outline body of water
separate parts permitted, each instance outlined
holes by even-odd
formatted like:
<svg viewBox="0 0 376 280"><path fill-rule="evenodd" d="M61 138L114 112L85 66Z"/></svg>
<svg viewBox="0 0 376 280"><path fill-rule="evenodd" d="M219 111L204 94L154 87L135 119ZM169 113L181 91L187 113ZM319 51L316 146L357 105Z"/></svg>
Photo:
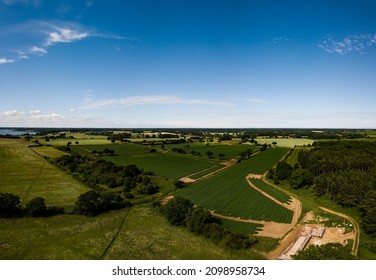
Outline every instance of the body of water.
<svg viewBox="0 0 376 280"><path fill-rule="evenodd" d="M29 135L34 135L37 133L33 131L20 130L8 129L0 129L0 135L6 135L17 136L26 135L24 134L29 133Z"/></svg>

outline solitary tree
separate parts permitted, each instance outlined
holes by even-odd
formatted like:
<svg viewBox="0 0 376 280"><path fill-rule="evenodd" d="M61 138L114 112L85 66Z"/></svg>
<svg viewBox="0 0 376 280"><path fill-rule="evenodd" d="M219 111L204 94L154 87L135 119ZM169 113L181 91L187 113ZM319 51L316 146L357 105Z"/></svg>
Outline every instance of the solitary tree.
<svg viewBox="0 0 376 280"><path fill-rule="evenodd" d="M208 157L209 158L213 157L213 152L211 151L207 151L206 154Z"/></svg>

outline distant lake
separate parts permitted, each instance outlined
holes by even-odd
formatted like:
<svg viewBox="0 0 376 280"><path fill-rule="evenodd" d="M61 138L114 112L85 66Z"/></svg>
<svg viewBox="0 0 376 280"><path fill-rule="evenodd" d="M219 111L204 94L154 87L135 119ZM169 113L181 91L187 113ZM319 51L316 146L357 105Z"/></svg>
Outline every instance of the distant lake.
<svg viewBox="0 0 376 280"><path fill-rule="evenodd" d="M20 130L8 129L0 129L0 135L7 135L18 136L23 135L27 133L29 133L30 135L34 135L37 133L33 131Z"/></svg>

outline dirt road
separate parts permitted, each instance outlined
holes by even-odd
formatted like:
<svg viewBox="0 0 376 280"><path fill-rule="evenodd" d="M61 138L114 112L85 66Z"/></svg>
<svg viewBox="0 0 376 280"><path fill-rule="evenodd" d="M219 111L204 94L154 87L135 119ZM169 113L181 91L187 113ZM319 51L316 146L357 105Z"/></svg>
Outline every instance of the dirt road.
<svg viewBox="0 0 376 280"><path fill-rule="evenodd" d="M320 208L320 209L326 212L342 217L350 221L354 226L355 237L352 249L352 253L355 257L357 255L360 241L360 229L358 223L352 218L342 213L336 212L327 208L321 207Z"/></svg>

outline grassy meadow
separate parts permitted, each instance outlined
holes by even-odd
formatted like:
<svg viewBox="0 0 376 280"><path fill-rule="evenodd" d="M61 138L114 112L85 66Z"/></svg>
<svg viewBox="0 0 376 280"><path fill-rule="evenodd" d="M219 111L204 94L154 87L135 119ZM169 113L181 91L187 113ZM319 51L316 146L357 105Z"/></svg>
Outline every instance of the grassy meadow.
<svg viewBox="0 0 376 280"><path fill-rule="evenodd" d="M72 209L74 202L80 194L89 190L89 188L65 173L37 153L40 148L29 148L27 143L21 140L0 139L0 192L10 192L19 196L24 204L33 197L38 196L45 198L47 205L60 206L68 209ZM52 155L51 149L56 150L51 147L46 147L51 151L47 154ZM46 153L46 150L40 150L41 154ZM61 151L56 151L57 155Z"/></svg>
<svg viewBox="0 0 376 280"><path fill-rule="evenodd" d="M167 223L165 218L148 206L132 207L130 211L126 209L104 213L95 217L90 217L78 215L62 215L44 218L0 219L0 259L10 259L21 260L40 259L44 260L75 259L93 260L98 259L147 260L162 259L160 260L179 259L259 259L263 257L251 249L238 251L227 249L203 237L192 234L185 228L173 226Z"/></svg>
<svg viewBox="0 0 376 280"><path fill-rule="evenodd" d="M303 146L312 145L312 144L315 140L308 139L302 138L257 138L256 141L260 144L268 144L272 145L273 141L274 142L278 143L274 146L279 147L283 147L292 148L296 146Z"/></svg>

